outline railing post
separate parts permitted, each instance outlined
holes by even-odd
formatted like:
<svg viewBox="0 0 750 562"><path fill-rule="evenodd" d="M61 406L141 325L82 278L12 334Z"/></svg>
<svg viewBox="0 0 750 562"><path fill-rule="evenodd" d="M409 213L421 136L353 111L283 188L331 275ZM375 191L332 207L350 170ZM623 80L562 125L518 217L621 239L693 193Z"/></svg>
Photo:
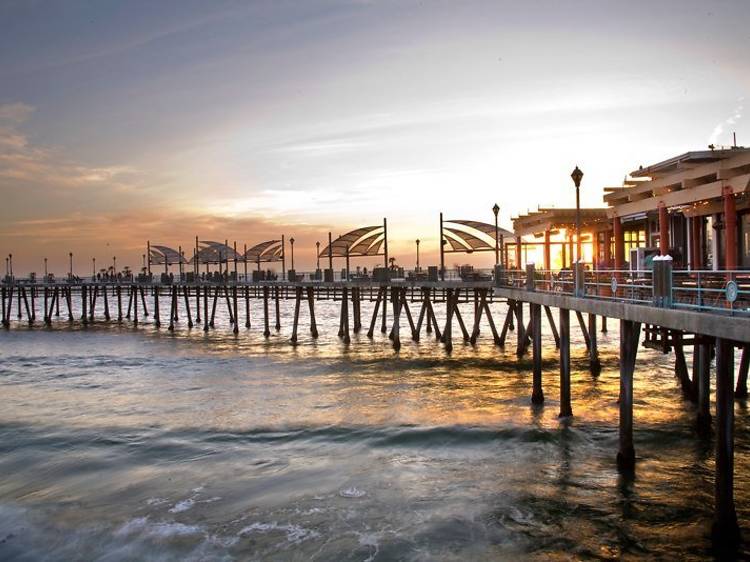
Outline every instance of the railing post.
<svg viewBox="0 0 750 562"><path fill-rule="evenodd" d="M585 297L585 277L584 262L580 261L576 261L574 265L574 295L577 297Z"/></svg>
<svg viewBox="0 0 750 562"><path fill-rule="evenodd" d="M494 267L494 283L495 287L501 287L507 285L507 281L505 277L505 273L504 268L502 264L496 264Z"/></svg>
<svg viewBox="0 0 750 562"><path fill-rule="evenodd" d="M526 265L526 291L535 291L535 264L530 263Z"/></svg>
<svg viewBox="0 0 750 562"><path fill-rule="evenodd" d="M658 256L654 258L653 263L652 286L652 302L655 306L668 308L672 306L672 257L668 256Z"/></svg>

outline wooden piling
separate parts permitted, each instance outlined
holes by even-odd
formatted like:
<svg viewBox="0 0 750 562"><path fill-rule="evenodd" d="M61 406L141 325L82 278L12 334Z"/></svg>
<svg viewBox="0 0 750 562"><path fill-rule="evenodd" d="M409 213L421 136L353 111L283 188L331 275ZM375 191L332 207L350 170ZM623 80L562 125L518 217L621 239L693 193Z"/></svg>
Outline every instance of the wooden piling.
<svg viewBox="0 0 750 562"><path fill-rule="evenodd" d="M298 286L295 290L296 295L295 298L295 305L293 321L293 328L292 332L291 341L295 345L297 341L298 324L299 320L300 309L302 297L302 288Z"/></svg>
<svg viewBox="0 0 750 562"><path fill-rule="evenodd" d="M748 372L750 365L750 344L743 344L742 349L739 370L736 388L735 391L735 398L742 399L748 397L748 387L747 383L748 377Z"/></svg>
<svg viewBox="0 0 750 562"><path fill-rule="evenodd" d="M387 329L387 311L388 287L384 285L383 290L383 297L382 316L381 329L381 333L386 333Z"/></svg>
<svg viewBox="0 0 750 562"><path fill-rule="evenodd" d="M372 338L374 333L374 328L377 321L378 316L379 308L383 299L384 287L379 287L375 303L372 317L369 329L366 335L370 338Z"/></svg>
<svg viewBox="0 0 750 562"><path fill-rule="evenodd" d="M448 288L447 291L447 295L445 300L446 304L446 323L442 334L446 352L451 353L453 348L452 339L452 325L454 308L453 303L453 289Z"/></svg>
<svg viewBox="0 0 750 562"><path fill-rule="evenodd" d="M209 323L210 328L214 329L215 325L215 318L217 305L220 292L220 287L216 285L214 292L212 303L211 311L211 315ZM208 288L207 291L208 294Z"/></svg>
<svg viewBox="0 0 750 562"><path fill-rule="evenodd" d="M195 299L196 309L196 322L199 326L202 322L201 315L201 293L200 286L196 284L195 289L195 293L196 301Z"/></svg>
<svg viewBox="0 0 750 562"><path fill-rule="evenodd" d="M172 285L170 289L170 305L169 324L168 329L170 332L174 331L174 323L177 316L176 312L177 302L177 292L176 294L177 289L175 285Z"/></svg>
<svg viewBox="0 0 750 562"><path fill-rule="evenodd" d="M343 340L345 344L349 344L350 342L349 323L348 288L344 287L342 291L342 305L343 333Z"/></svg>
<svg viewBox="0 0 750 562"><path fill-rule="evenodd" d="M560 355L560 407L559 418L572 416L571 391L570 341L570 310L561 308L559 311L560 339L559 351Z"/></svg>
<svg viewBox="0 0 750 562"><path fill-rule="evenodd" d="M263 300L264 322L264 335L266 338L270 337L269 318L269 287L265 286L263 288Z"/></svg>
<svg viewBox="0 0 750 562"><path fill-rule="evenodd" d="M526 331L524 327L523 312L523 303L520 301L515 301L515 307L516 323L518 327L517 334L517 344L516 355L521 358L524 355L526 347Z"/></svg>
<svg viewBox="0 0 750 562"><path fill-rule="evenodd" d="M185 310L188 320L188 329L193 328L193 324L192 315L189 297L189 289L186 284L183 288L183 294L184 298ZM236 317L236 300L235 302L235 319Z"/></svg>
<svg viewBox="0 0 750 562"><path fill-rule="evenodd" d="M598 353L597 330L597 315L589 313L588 318L589 350L589 357L590 371L592 375L597 376L601 373L601 364Z"/></svg>
<svg viewBox="0 0 750 562"><path fill-rule="evenodd" d="M5 286L2 286L1 290L2 294L2 324L5 328L9 328L9 323L6 314L6 295L7 291Z"/></svg>
<svg viewBox="0 0 750 562"><path fill-rule="evenodd" d="M560 336L557 328L555 324L553 316L551 310L549 306L544 306L545 313L551 330L555 341L556 348L560 348Z"/></svg>
<svg viewBox="0 0 750 562"><path fill-rule="evenodd" d="M274 290L275 294L275 331L279 331L281 327L280 320L280 290L277 286Z"/></svg>
<svg viewBox="0 0 750 562"><path fill-rule="evenodd" d="M676 377L680 383L682 394L684 399L695 402L697 399L693 392L693 385L689 375L684 352L683 339L683 333L679 330L672 330L671 332L673 345L675 353L675 364L674 368Z"/></svg>
<svg viewBox="0 0 750 562"><path fill-rule="evenodd" d="M694 376L697 377L697 404L696 427L699 433L705 436L710 433L711 425L710 400L710 379L711 353L712 339L696 335L698 342L696 351L698 352L694 356Z"/></svg>
<svg viewBox="0 0 750 562"><path fill-rule="evenodd" d="M734 502L733 488L734 456L734 344L728 340L717 337L716 342L716 442L715 465L715 507L712 534L715 542L723 547L729 544L733 545L739 542L740 536Z"/></svg>
<svg viewBox="0 0 750 562"><path fill-rule="evenodd" d="M244 289L245 316L246 319L245 324L246 329L249 329L251 327L250 304L249 287L245 286Z"/></svg>
<svg viewBox="0 0 750 562"><path fill-rule="evenodd" d="M209 287L206 287L203 293L203 323L204 321L203 329L204 333L209 331L209 324L208 303L210 290Z"/></svg>
<svg viewBox="0 0 750 562"><path fill-rule="evenodd" d="M131 292L133 303L133 322L137 327L138 321L138 294L137 287L133 286L131 288Z"/></svg>
<svg viewBox="0 0 750 562"><path fill-rule="evenodd" d="M118 323L121 323L123 319L122 308L122 289L120 285L118 284L116 288L117 305L118 311Z"/></svg>
<svg viewBox="0 0 750 562"><path fill-rule="evenodd" d="M232 298L234 322L233 327L233 333L238 335L239 330L238 325L239 327L238 304L237 286L235 283L232 287Z"/></svg>
<svg viewBox="0 0 750 562"><path fill-rule="evenodd" d="M153 290L154 302L154 323L156 328L159 328L161 326L160 317L159 294L159 286L154 286Z"/></svg>
<svg viewBox="0 0 750 562"><path fill-rule="evenodd" d="M307 296L310 318L310 326L311 336L314 338L318 338L318 333L315 316L314 301L314 287L307 287Z"/></svg>
<svg viewBox="0 0 750 562"><path fill-rule="evenodd" d="M620 367L619 430L619 451L617 457L617 464L619 469L626 472L635 469L635 452L633 438L633 380L640 330L640 323L622 319L620 323Z"/></svg>
<svg viewBox="0 0 750 562"><path fill-rule="evenodd" d="M533 371L533 386L531 402L538 405L544 403L544 397L542 383L542 371L541 316L542 314L541 305L537 304L530 304L530 310L532 325L532 329Z"/></svg>
<svg viewBox="0 0 750 562"><path fill-rule="evenodd" d="M591 338L582 314L580 311L575 311L576 317L584 339L587 351L590 351L591 345Z"/></svg>
<svg viewBox="0 0 750 562"><path fill-rule="evenodd" d="M88 302L87 291L87 287L85 284L81 286L81 294L82 314L81 321L85 326L88 322L87 314Z"/></svg>
<svg viewBox="0 0 750 562"><path fill-rule="evenodd" d="M102 292L104 307L104 312L105 320L108 321L110 320L110 314L108 298L108 292L106 286L102 286ZM51 316L51 310L50 313Z"/></svg>
<svg viewBox="0 0 750 562"><path fill-rule="evenodd" d="M400 296L401 288L393 288L391 291L391 298L393 309L393 325L391 333L391 338L393 342L393 347L395 351L399 351L401 346L400 337Z"/></svg>

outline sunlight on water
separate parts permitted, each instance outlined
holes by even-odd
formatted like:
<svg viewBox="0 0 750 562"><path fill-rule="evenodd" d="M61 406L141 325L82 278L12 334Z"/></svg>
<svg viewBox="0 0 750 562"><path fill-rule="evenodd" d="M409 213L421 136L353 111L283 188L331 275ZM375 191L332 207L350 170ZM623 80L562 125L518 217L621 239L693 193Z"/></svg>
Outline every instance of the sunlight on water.
<svg viewBox="0 0 750 562"><path fill-rule="evenodd" d="M575 317L573 324L573 419L559 420L557 353L545 322L544 407L531 407L531 357L515 357L515 332L510 332L505 349L496 348L485 325L477 346L464 345L454 327L454 351L450 356L424 331L419 345L411 342L403 321L401 351L396 354L378 328L372 341L366 337L372 306L363 304L363 330L347 348L337 337L338 311L334 303L320 303L316 309L321 337L310 339L306 312L303 308L299 345L290 346L292 302L282 303L282 331L264 339L260 303L253 300L250 327L235 335L221 306L215 331L188 330L182 317L175 332L154 328L150 316L138 327L98 322L85 329L58 321L51 330L18 325L0 334L2 408L0 412L0 558L69 560L78 558L127 559L186 559L459 560L491 558L616 558L626 555L690 559L707 556L713 497L713 444L692 432L694 409L681 399L670 356L640 348L635 381L635 434L638 463L635 480L621 479L616 470L619 337L614 320L600 337L601 376L592 378ZM745 403L737 403L736 498L741 526L748 516L748 418ZM493 305L496 323L502 324L501 306Z"/></svg>

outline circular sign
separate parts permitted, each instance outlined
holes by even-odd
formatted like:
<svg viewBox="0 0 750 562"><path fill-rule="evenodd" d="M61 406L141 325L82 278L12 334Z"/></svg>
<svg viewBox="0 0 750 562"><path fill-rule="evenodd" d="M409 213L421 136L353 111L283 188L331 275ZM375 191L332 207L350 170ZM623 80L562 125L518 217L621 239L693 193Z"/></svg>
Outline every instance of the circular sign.
<svg viewBox="0 0 750 562"><path fill-rule="evenodd" d="M725 290L726 298L728 302L733 303L735 302L738 296L738 287L736 281L729 281L726 283Z"/></svg>
<svg viewBox="0 0 750 562"><path fill-rule="evenodd" d="M613 294L616 293L618 287L617 278L613 276L611 279L611 290Z"/></svg>

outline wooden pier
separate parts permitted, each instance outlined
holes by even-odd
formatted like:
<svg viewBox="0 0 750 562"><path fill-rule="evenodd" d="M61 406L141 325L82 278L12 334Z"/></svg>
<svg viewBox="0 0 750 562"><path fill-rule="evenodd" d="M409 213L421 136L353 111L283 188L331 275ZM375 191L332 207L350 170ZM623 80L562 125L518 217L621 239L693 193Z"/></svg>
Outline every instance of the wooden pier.
<svg viewBox="0 0 750 562"><path fill-rule="evenodd" d="M376 328L389 337L396 352L401 348L402 326L415 343L423 337L434 337L450 354L456 338L467 345L476 345L483 322L489 328L495 346L505 347L509 332L514 330L517 356L532 353L531 403L543 405L542 314L546 319L559 352L560 418L574 415L571 387L571 312L586 345L592 374L600 371L597 342L599 326L605 332L607 319L620 321L619 449L616 457L618 469L630 475L637 466L633 413L633 379L636 374L640 336L644 334L644 345L675 351L675 371L685 397L695 402L697 432L703 436L711 431L712 417L709 406L711 355L716 356L715 429L716 455L714 537L719 541L737 542L739 533L733 498L734 399L747 397L747 378L750 361L750 315L730 316L714 311L689 310L612 298L593 298L589 295L541 290L533 267L509 282L505 274L496 276L500 281L388 281L360 280L347 282L295 281L254 282L225 280L221 282L87 281L52 283L5 282L2 286L2 325L7 329L20 322L33 326L49 326L55 323L127 322L135 326L151 315L155 327L173 331L178 323L208 332L216 327L217 310L224 309L234 333L258 327L267 338L282 325L280 301L294 301L290 345L298 344L300 316L309 315L310 338L317 338L320 332L316 317L316 304L321 301L335 301L340 309L338 335L345 344L351 344L351 335L367 327L367 338L373 338ZM684 346L694 345L692 379L685 360ZM251 301L262 301L262 318L251 318ZM464 318L458 304L472 305L473 318ZM363 319L361 302L372 303L372 316ZM435 307L445 307L445 322L439 323ZM736 352L740 357L736 389L734 383ZM159 303L169 302L169 310L163 310Z"/></svg>

